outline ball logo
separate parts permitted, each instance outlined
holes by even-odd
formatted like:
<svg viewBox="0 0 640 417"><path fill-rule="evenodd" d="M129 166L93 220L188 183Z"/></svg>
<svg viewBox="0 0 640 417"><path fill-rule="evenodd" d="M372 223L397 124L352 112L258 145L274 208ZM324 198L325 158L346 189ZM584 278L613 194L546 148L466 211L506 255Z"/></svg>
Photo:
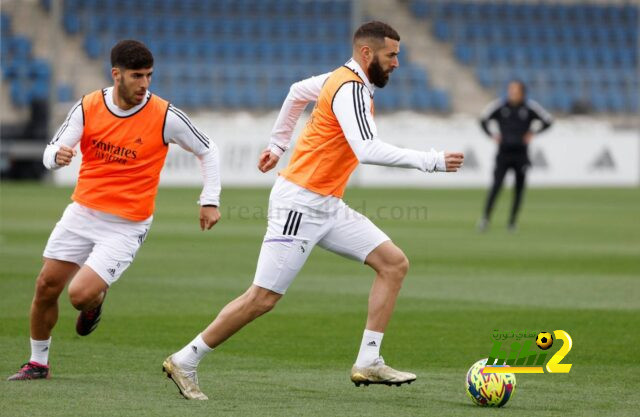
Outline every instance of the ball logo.
<svg viewBox="0 0 640 417"><path fill-rule="evenodd" d="M482 373L545 373L569 373L572 364L561 363L572 348L572 340L569 334L563 330L556 330L552 332L538 332L535 338L535 346L533 337L537 333L515 332L494 333L494 339L503 339L494 341L492 349ZM557 351L552 355L549 351L550 347L558 345L553 341L558 341L562 343ZM518 339L510 343L505 340L510 337Z"/></svg>
<svg viewBox="0 0 640 417"><path fill-rule="evenodd" d="M546 332L541 332L537 335L536 339L536 343L539 348L543 350L546 350L550 348L553 344L553 337L550 333Z"/></svg>

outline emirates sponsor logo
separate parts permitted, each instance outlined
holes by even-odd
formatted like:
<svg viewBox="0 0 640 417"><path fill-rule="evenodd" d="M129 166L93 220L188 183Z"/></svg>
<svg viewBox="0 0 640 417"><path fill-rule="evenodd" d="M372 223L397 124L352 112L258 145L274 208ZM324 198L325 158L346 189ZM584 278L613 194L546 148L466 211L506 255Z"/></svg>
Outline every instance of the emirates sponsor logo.
<svg viewBox="0 0 640 417"><path fill-rule="evenodd" d="M115 145L108 141L96 140L92 140L92 145L94 149L94 153L96 157L103 160L108 163L119 163L124 165L128 161L137 159L137 155L138 151L122 146Z"/></svg>

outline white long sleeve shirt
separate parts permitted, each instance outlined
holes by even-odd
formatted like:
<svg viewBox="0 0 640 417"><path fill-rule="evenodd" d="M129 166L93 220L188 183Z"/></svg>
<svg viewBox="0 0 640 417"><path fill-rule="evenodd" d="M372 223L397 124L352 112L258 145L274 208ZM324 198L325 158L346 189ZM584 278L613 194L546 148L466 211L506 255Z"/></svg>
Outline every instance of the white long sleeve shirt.
<svg viewBox="0 0 640 417"><path fill-rule="evenodd" d="M220 181L218 148L207 136L196 128L184 112L170 104L168 111L163 133L163 139L166 144L173 143L194 154L200 162L204 186L198 202L202 205L219 205L221 188ZM55 161L56 154L62 144L73 149L81 140L84 127L84 119L81 101L78 101L71 109L66 119L44 151L43 159L44 167L53 170L61 168ZM126 117L135 113L146 104L151 94L149 91L142 103L128 110L123 110L116 106L113 100L113 86L105 89L105 102L111 112L120 117Z"/></svg>
<svg viewBox="0 0 640 417"><path fill-rule="evenodd" d="M348 142L359 162L366 164L412 168L427 172L446 171L444 152L437 152L433 149L427 152L402 148L386 143L378 138L377 129L371 110L372 100L375 88L370 82L361 67L355 60L351 59L344 65L357 73L364 82L364 86L356 82L349 82L342 85L335 95L332 108ZM280 157L288 149L296 123L310 101L316 101L325 82L331 73L325 73L293 84L284 102L271 134L269 150Z"/></svg>

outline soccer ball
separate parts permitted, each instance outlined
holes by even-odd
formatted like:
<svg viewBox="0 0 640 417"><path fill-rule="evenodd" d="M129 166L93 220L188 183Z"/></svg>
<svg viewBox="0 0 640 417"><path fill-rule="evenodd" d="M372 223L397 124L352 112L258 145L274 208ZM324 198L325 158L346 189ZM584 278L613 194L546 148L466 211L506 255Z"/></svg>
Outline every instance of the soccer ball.
<svg viewBox="0 0 640 417"><path fill-rule="evenodd" d="M471 367L467 373L465 383L465 389L467 394L475 405L482 406L501 407L505 405L514 394L516 387L516 379L514 374L510 373L489 373L483 374L482 371L486 366L487 358L478 361ZM509 365L500 365L504 367Z"/></svg>
<svg viewBox="0 0 640 417"><path fill-rule="evenodd" d="M548 349L552 346L553 342L553 336L548 332L541 332L537 335L536 339L536 343L539 348L543 350L547 350Z"/></svg>

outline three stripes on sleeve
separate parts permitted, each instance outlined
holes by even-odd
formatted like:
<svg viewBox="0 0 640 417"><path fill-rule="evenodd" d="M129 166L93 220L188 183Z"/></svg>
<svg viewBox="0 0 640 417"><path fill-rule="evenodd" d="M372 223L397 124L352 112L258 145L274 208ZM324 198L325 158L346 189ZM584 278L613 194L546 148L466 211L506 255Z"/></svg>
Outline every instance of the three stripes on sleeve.
<svg viewBox="0 0 640 417"><path fill-rule="evenodd" d="M209 147L209 141L208 137L197 129L192 123L185 113L179 109L170 104L168 110L170 112L176 116L184 122L184 123L192 133L197 140L201 142L204 147L208 149Z"/></svg>
<svg viewBox="0 0 640 417"><path fill-rule="evenodd" d="M356 82L352 82L352 90L353 102L356 120L358 125L362 140L371 140L374 136L368 122L365 112L366 112L366 108L364 100L364 89L366 88L363 84Z"/></svg>

